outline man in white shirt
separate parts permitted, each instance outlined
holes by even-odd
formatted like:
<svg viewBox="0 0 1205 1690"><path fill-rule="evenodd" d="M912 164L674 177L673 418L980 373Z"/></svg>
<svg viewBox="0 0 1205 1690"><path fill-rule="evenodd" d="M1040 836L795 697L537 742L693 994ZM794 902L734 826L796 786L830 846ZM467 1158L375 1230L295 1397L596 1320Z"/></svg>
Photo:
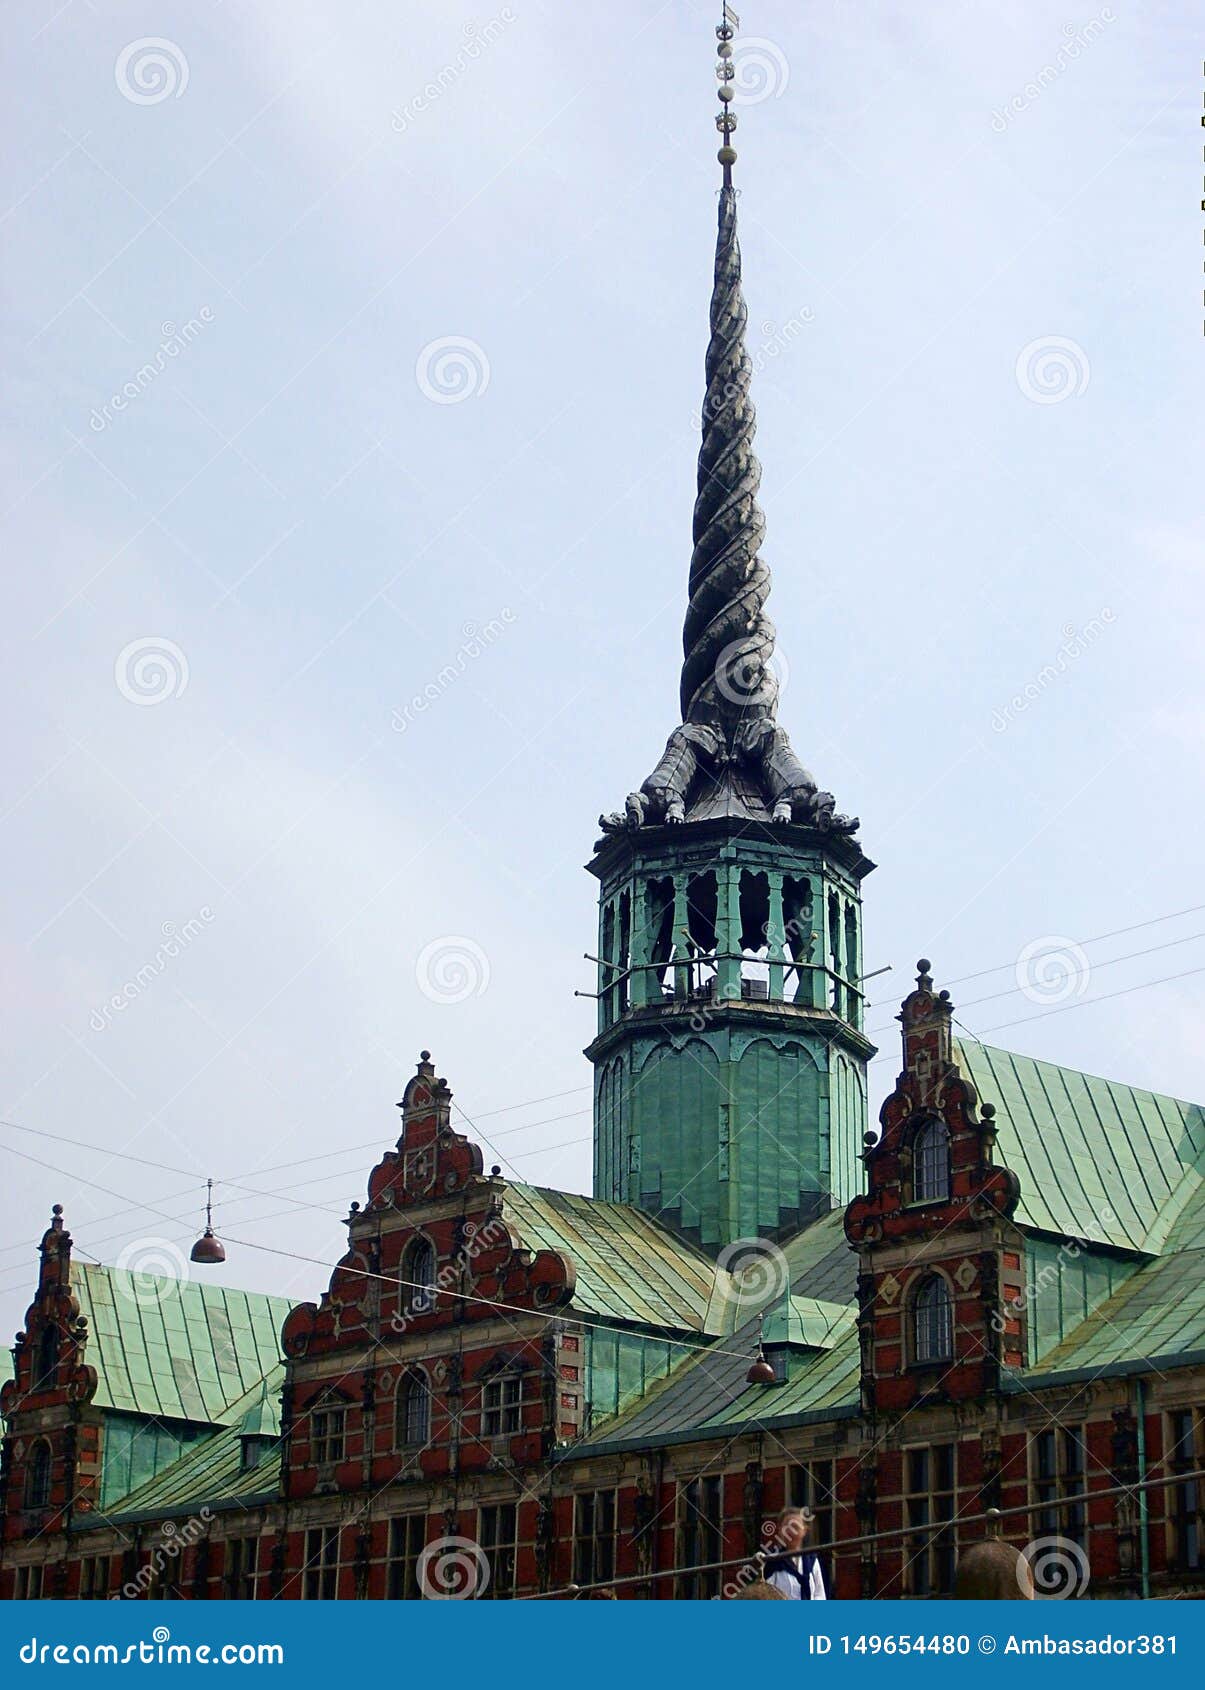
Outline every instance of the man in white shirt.
<svg viewBox="0 0 1205 1690"><path fill-rule="evenodd" d="M827 1595L818 1556L805 1548L811 1525L811 1513L802 1507L788 1507L779 1514L773 1541L779 1547L777 1552L767 1558L764 1570L766 1581L788 1599L823 1600Z"/></svg>

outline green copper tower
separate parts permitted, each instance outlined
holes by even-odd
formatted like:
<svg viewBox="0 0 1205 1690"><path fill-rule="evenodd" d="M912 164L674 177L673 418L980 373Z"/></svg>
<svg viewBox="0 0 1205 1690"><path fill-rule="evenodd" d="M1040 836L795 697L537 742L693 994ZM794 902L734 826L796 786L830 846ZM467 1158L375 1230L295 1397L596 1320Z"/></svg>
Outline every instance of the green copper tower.
<svg viewBox="0 0 1205 1690"><path fill-rule="evenodd" d="M619 813L605 817L590 869L600 881L597 1035L586 1052L594 1066L594 1195L641 1206L705 1248L718 1252L739 1238L782 1236L855 1195L866 1119L866 1063L874 1051L863 1031L861 881L873 866L856 843L857 820L842 815L797 758L778 720L773 627L765 611L771 576L760 552L766 523L756 500L759 482L733 176L732 29L727 11L719 28L720 162L723 168L681 680L681 717L655 770Z"/></svg>

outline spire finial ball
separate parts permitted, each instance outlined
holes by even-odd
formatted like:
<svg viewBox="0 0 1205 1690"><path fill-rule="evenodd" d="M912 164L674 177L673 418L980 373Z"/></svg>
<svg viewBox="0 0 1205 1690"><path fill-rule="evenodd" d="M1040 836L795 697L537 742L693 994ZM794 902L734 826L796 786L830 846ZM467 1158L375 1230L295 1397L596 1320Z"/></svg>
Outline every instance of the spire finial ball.
<svg viewBox="0 0 1205 1690"><path fill-rule="evenodd" d="M931 962L926 958L920 958L917 963L917 971L921 974L929 974L931 971Z"/></svg>
<svg viewBox="0 0 1205 1690"><path fill-rule="evenodd" d="M424 1049L420 1051L420 1061L426 1062L430 1060L431 1054L429 1050Z"/></svg>

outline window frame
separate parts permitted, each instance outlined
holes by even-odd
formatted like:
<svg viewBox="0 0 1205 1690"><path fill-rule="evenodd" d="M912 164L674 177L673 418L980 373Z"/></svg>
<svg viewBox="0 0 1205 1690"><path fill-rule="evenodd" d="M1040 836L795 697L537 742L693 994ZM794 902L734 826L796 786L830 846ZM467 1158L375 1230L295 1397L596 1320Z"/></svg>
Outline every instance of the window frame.
<svg viewBox="0 0 1205 1690"><path fill-rule="evenodd" d="M388 1600L425 1600L419 1580L418 1569L422 1554L426 1546L427 1518L426 1513L410 1513L391 1516L388 1526L386 1573L386 1595Z"/></svg>
<svg viewBox="0 0 1205 1690"><path fill-rule="evenodd" d="M234 1600L255 1600L256 1596L260 1538L256 1535L245 1534L225 1540L222 1583L224 1598Z"/></svg>
<svg viewBox="0 0 1205 1690"><path fill-rule="evenodd" d="M398 1384L395 1406L395 1447L404 1450L414 1450L428 1447L431 1441L432 1415L432 1390L430 1377L423 1367L416 1365L405 1369ZM410 1423L411 1405L418 1397L420 1393L424 1404L424 1430L422 1438L410 1437Z"/></svg>
<svg viewBox="0 0 1205 1690"><path fill-rule="evenodd" d="M676 1594L679 1599L692 1600L709 1599L719 1595L723 1570L716 1565L704 1573L697 1570L724 1559L724 1506L722 1474L700 1474L694 1479L680 1481L678 1485L678 1565L684 1570L677 1580Z"/></svg>
<svg viewBox="0 0 1205 1690"><path fill-rule="evenodd" d="M573 1548L574 1582L581 1586L610 1583L617 1575L619 1543L619 1487L607 1486L574 1493Z"/></svg>
<svg viewBox="0 0 1205 1690"><path fill-rule="evenodd" d="M496 1374L483 1382L481 1389L481 1424L483 1437L499 1437L517 1434L522 1428L523 1390L523 1374L514 1368Z"/></svg>
<svg viewBox="0 0 1205 1690"><path fill-rule="evenodd" d="M322 1466L334 1465L346 1459L347 1419L347 1404L337 1397L328 1395L314 1402L308 1409L311 1459L314 1464Z"/></svg>
<svg viewBox="0 0 1205 1690"><path fill-rule="evenodd" d="M791 1505L807 1509L811 1516L812 1524L808 1545L822 1546L816 1551L820 1563L827 1593L833 1592L835 1574L834 1549L822 1547L835 1542L836 1500L836 1460L830 1456L813 1456L789 1469L787 1490Z"/></svg>
<svg viewBox="0 0 1205 1690"><path fill-rule="evenodd" d="M42 1512L50 1507L53 1488L53 1451L48 1439L41 1437L35 1441L27 1459L23 1489L23 1508L31 1512Z"/></svg>
<svg viewBox="0 0 1205 1690"><path fill-rule="evenodd" d="M431 1315L435 1310L438 1291L439 1255L433 1240L425 1232L416 1232L406 1245L402 1255L399 1278L402 1304L407 1319L421 1318ZM422 1262L422 1272L416 1266L416 1261Z"/></svg>
<svg viewBox="0 0 1205 1690"><path fill-rule="evenodd" d="M478 1545L487 1557L490 1574L486 1587L478 1593L479 1598L505 1600L513 1597L516 1587L518 1536L518 1506L513 1501L479 1505L478 1514Z"/></svg>
<svg viewBox="0 0 1205 1690"><path fill-rule="evenodd" d="M338 1524L307 1527L303 1541L304 1559L301 1582L301 1598L307 1600L336 1600L339 1595L341 1528Z"/></svg>
<svg viewBox="0 0 1205 1690"><path fill-rule="evenodd" d="M104 1600L108 1597L111 1574L111 1556L107 1553L93 1554L81 1556L78 1591L78 1600Z"/></svg>
<svg viewBox="0 0 1205 1690"><path fill-rule="evenodd" d="M14 1570L14 1600L39 1600L44 1598L44 1582L45 1564L40 1562L18 1564Z"/></svg>
<svg viewBox="0 0 1205 1690"><path fill-rule="evenodd" d="M1167 1562L1169 1570L1179 1575L1198 1575L1205 1571L1205 1507L1202 1502L1202 1480L1183 1480L1168 1488L1167 1519ZM1165 1461L1171 1475L1190 1472L1205 1464L1205 1409L1193 1404L1165 1411ZM1187 1435L1176 1423L1187 1417Z"/></svg>
<svg viewBox="0 0 1205 1690"><path fill-rule="evenodd" d="M958 1445L956 1439L939 1443L905 1446L901 1452L901 1513L910 1533L904 1540L904 1562L901 1572L902 1595L915 1599L945 1598L953 1595L958 1546L957 1515L958 1479ZM923 1474L918 1483L919 1464L923 1457Z"/></svg>
<svg viewBox="0 0 1205 1690"><path fill-rule="evenodd" d="M935 1367L951 1364L955 1358L955 1299L947 1277L937 1269L922 1269L909 1300L909 1351L912 1365L918 1367ZM945 1346L940 1350L933 1348L933 1316L937 1311L922 1310L922 1299L927 1299L930 1291L939 1291L942 1301L939 1306L944 1316L944 1330L939 1336ZM927 1324L922 1328L922 1312Z"/></svg>
<svg viewBox="0 0 1205 1690"><path fill-rule="evenodd" d="M952 1188L951 1143L949 1126L942 1116L933 1113L920 1120L913 1129L911 1139L910 1206L942 1205L950 1201Z"/></svg>

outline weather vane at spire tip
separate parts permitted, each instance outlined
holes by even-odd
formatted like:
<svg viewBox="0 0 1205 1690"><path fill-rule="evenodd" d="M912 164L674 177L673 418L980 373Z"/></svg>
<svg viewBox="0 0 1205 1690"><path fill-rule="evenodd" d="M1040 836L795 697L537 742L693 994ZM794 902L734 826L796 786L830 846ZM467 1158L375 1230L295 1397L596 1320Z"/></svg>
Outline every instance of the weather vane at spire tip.
<svg viewBox="0 0 1205 1690"><path fill-rule="evenodd" d="M725 188L731 187L731 169L737 158L736 150L731 144L731 136L737 125L737 118L731 107L735 91L733 86L735 71L732 62L733 51L732 40L741 20L730 5L724 0L721 23L716 27L718 61L715 73L719 82L718 95L721 105L714 121L723 138L717 157L723 168L723 184Z"/></svg>

